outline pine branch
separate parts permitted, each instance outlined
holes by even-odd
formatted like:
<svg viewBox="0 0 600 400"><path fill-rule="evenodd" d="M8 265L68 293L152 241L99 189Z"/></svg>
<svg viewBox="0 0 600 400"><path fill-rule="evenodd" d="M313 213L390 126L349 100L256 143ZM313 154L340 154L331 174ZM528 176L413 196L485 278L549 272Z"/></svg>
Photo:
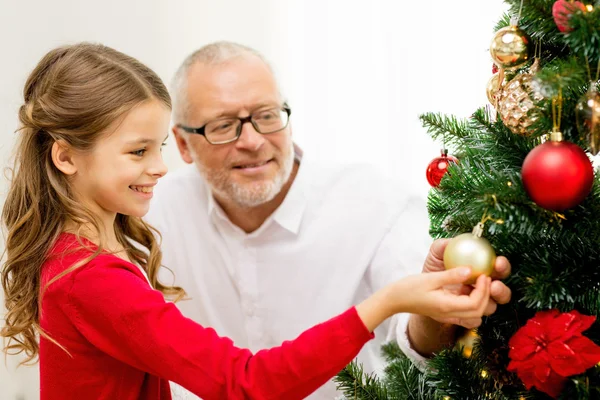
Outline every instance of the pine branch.
<svg viewBox="0 0 600 400"><path fill-rule="evenodd" d="M519 27L524 30L533 42L538 42L542 43L543 54L546 59L564 55L568 51L566 46L562 40L563 36L558 29L552 17L552 6L555 0L535 0L524 2L520 20L518 22ZM504 15L495 27L495 31L509 25L511 17L519 14L521 0L506 0L510 5L509 13Z"/></svg>
<svg viewBox="0 0 600 400"><path fill-rule="evenodd" d="M383 355L387 362L392 362L406 358L406 357L398 345L396 341L392 341L383 345L381 349Z"/></svg>
<svg viewBox="0 0 600 400"><path fill-rule="evenodd" d="M353 361L344 368L334 379L337 389L341 391L347 399L366 400L382 400L391 399L394 397L388 397L388 393L385 387L375 375L365 373L362 366L355 361Z"/></svg>
<svg viewBox="0 0 600 400"><path fill-rule="evenodd" d="M502 391L496 390L494 381L487 370L485 363L479 355L478 349L474 347L473 354L470 358L465 358L462 353L461 349L445 350L431 360L430 364L432 372L428 378L435 387L438 396L448 396L453 399L476 400L482 399L505 400L509 400L509 397L505 396Z"/></svg>
<svg viewBox="0 0 600 400"><path fill-rule="evenodd" d="M576 55L580 56L583 62L587 58L590 63L593 71L600 57L600 9L596 6L592 12L578 10L570 17L569 24L572 30L563 36L564 41Z"/></svg>
<svg viewBox="0 0 600 400"><path fill-rule="evenodd" d="M577 101L589 81L586 74L585 65L581 60L575 57L570 57L566 59L557 59L544 65L542 69L536 74L537 81L540 86L539 89L542 95L547 99L551 99L557 96L560 90L562 91L563 101L563 105L571 101Z"/></svg>
<svg viewBox="0 0 600 400"><path fill-rule="evenodd" d="M423 124L434 140L438 140L442 139L447 145L451 143L461 143L461 139L468 138L471 133L467 121L460 121L453 116L445 116L438 113L426 113L419 117Z"/></svg>
<svg viewBox="0 0 600 400"><path fill-rule="evenodd" d="M408 358L405 356L388 365L385 370L385 382L389 393L393 393L393 398L400 400L429 400L440 399L440 396L435 394L435 388L427 382L426 378Z"/></svg>

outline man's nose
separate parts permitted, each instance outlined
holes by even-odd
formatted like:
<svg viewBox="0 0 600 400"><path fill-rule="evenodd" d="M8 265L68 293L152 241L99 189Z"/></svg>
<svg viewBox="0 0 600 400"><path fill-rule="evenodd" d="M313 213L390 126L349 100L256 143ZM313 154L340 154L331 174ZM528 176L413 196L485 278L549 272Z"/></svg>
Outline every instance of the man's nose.
<svg viewBox="0 0 600 400"><path fill-rule="evenodd" d="M246 121L242 121L240 136L236 142L236 147L250 150L255 151L259 149L265 141L264 135L256 131L256 130L250 120Z"/></svg>

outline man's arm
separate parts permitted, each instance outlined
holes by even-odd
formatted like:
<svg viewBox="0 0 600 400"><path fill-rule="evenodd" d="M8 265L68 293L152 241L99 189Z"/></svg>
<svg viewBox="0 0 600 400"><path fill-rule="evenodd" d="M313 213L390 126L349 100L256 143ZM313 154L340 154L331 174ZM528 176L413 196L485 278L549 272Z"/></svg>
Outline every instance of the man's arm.
<svg viewBox="0 0 600 400"><path fill-rule="evenodd" d="M429 317L416 314L411 314L409 318L407 330L407 335L411 348L424 357L429 357L445 348L452 346L456 340L458 332L463 331L456 325L445 323L441 323Z"/></svg>

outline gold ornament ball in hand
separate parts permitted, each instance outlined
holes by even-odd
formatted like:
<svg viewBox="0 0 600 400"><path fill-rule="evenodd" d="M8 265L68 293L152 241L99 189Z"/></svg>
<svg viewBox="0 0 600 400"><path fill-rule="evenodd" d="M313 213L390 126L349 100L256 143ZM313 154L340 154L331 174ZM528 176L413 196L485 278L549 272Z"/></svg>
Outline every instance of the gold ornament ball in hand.
<svg viewBox="0 0 600 400"><path fill-rule="evenodd" d="M522 65L529 60L529 53L530 51L529 40L525 32L516 26L510 25L497 31L490 45L490 53L494 61L497 65L506 69L513 69Z"/></svg>
<svg viewBox="0 0 600 400"><path fill-rule="evenodd" d="M479 275L491 276L493 271L496 258L496 253L487 239L477 236L472 233L464 233L451 239L444 252L443 258L444 264L446 269L468 266L472 268L472 273L471 278L465 283L470 284L474 283Z"/></svg>

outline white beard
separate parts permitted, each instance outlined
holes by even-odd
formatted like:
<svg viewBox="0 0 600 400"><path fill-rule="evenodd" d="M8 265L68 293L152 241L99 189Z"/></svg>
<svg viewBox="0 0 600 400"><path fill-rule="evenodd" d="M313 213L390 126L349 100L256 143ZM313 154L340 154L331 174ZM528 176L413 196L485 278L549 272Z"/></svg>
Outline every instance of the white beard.
<svg viewBox="0 0 600 400"><path fill-rule="evenodd" d="M206 169L198 162L201 174L202 174L214 193L219 197L230 200L242 208L252 208L270 201L280 192L290 177L293 170L294 160L294 143L290 141L290 146L283 164L273 179L269 181L264 181L248 184L240 184L236 182L232 182L228 180L228 172L223 170L215 171L210 171Z"/></svg>

